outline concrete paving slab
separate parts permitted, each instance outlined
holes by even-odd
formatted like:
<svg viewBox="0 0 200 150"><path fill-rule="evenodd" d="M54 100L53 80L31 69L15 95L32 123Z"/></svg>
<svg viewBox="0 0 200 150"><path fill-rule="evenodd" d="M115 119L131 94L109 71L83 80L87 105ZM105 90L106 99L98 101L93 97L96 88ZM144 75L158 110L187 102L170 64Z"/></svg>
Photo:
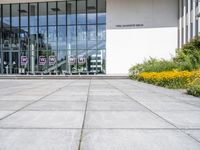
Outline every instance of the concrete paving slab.
<svg viewBox="0 0 200 150"><path fill-rule="evenodd" d="M92 95L99 96L97 95L102 96L122 96L125 94L118 92L110 92L102 91L92 92L91 90L90 95Z"/></svg>
<svg viewBox="0 0 200 150"><path fill-rule="evenodd" d="M148 111L148 110L139 104L135 102L118 102L106 101L108 102L102 101L89 101L87 110L92 111Z"/></svg>
<svg viewBox="0 0 200 150"><path fill-rule="evenodd" d="M176 99L172 97L168 97L164 95L159 95L155 94L151 95L142 94L140 95L136 94L132 94L130 95L129 93L129 96L136 100L140 102L144 101L145 102L177 102L184 101L180 99Z"/></svg>
<svg viewBox="0 0 200 150"><path fill-rule="evenodd" d="M0 127L5 128L81 128L82 126L83 119L84 113L83 111L44 111L21 111L5 119L0 122Z"/></svg>
<svg viewBox="0 0 200 150"><path fill-rule="evenodd" d="M85 110L86 102L68 102L64 101L60 102L52 101L54 102L50 101L41 101L36 103L35 103L32 105L31 105L24 109L24 110L28 110L31 111L29 110L40 111L83 111Z"/></svg>
<svg viewBox="0 0 200 150"><path fill-rule="evenodd" d="M200 128L200 111L169 111L165 112L155 112L167 120L175 125L179 128L187 128L185 129L190 128L188 129L195 128Z"/></svg>
<svg viewBox="0 0 200 150"><path fill-rule="evenodd" d="M142 101L144 102L139 102L148 108L154 111L193 111L197 110L195 111L200 111L200 108L193 105L182 102L166 102L162 101L158 102L159 101L155 102L148 102L144 101L146 102Z"/></svg>
<svg viewBox="0 0 200 150"><path fill-rule="evenodd" d="M200 113L199 109L200 99L188 96L183 91L171 90L129 80L97 80L93 79L91 80L0 80L0 118L9 115L7 118L0 120L0 150L22 150L20 149L33 150L37 149L42 150L60 150L64 149L71 150L77 150L80 143L81 147L80 150L174 150L200 150L199 132L200 126ZM14 110L34 101L38 101L15 113L6 110ZM151 111L148 110L144 107L148 107ZM177 128L171 124L177 125ZM136 101L142 104L141 106Z"/></svg>
<svg viewBox="0 0 200 150"><path fill-rule="evenodd" d="M0 101L0 111L15 111L31 103L33 101Z"/></svg>
<svg viewBox="0 0 200 150"><path fill-rule="evenodd" d="M78 149L80 134L80 130L76 130L56 129L58 130L50 129L43 129L45 130L38 129L40 130L34 129L0 129L0 149L3 150L76 150Z"/></svg>
<svg viewBox="0 0 200 150"><path fill-rule="evenodd" d="M6 116L14 112L12 111L2 111L1 109L0 114L0 119L1 119Z"/></svg>
<svg viewBox="0 0 200 150"><path fill-rule="evenodd" d="M113 102L119 101L128 102L132 102L133 100L128 97L124 95L120 96L109 96L105 95L103 96L97 95L99 96L95 95L89 95L89 101L115 101Z"/></svg>
<svg viewBox="0 0 200 150"><path fill-rule="evenodd" d="M47 101L87 101L87 96L86 95L84 96L75 95L71 96L67 95L68 96L51 96L53 95L46 97L42 100Z"/></svg>
<svg viewBox="0 0 200 150"><path fill-rule="evenodd" d="M17 95L10 95L12 96L9 95L0 97L0 102L2 100L6 101L4 100L10 101L8 100L13 101L34 101L39 99L43 97L41 96L37 96L31 95L33 96L22 96L15 94Z"/></svg>
<svg viewBox="0 0 200 150"><path fill-rule="evenodd" d="M184 132L190 135L196 139L200 142L200 129L198 130L184 130Z"/></svg>
<svg viewBox="0 0 200 150"><path fill-rule="evenodd" d="M81 150L199 150L200 144L191 138L179 131L173 130L130 130L124 129L126 130L84 130L82 145Z"/></svg>
<svg viewBox="0 0 200 150"><path fill-rule="evenodd" d="M116 111L92 111L88 111L86 116L85 127L88 128L132 128L175 128L169 124L155 115L149 112L143 112L133 111L135 112L129 111L120 111L122 112Z"/></svg>
<svg viewBox="0 0 200 150"><path fill-rule="evenodd" d="M191 99L187 101L184 101L185 103L190 104L196 107L200 108L200 99L198 100L192 99L191 101Z"/></svg>

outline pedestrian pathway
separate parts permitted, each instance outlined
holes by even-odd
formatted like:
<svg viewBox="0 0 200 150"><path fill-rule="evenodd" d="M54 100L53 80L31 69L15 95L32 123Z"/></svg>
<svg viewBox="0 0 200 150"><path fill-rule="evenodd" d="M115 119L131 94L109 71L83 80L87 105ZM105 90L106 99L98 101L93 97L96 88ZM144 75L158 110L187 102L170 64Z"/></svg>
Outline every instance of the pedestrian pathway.
<svg viewBox="0 0 200 150"><path fill-rule="evenodd" d="M0 80L0 150L94 150L200 150L200 98L189 96L180 91L171 90L129 80L77 80Z"/></svg>

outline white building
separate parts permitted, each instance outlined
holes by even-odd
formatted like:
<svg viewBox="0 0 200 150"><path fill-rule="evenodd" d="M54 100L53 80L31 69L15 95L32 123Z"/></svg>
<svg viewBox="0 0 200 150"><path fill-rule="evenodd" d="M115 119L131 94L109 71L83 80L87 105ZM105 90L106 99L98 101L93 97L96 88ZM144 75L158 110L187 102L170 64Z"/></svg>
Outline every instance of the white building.
<svg viewBox="0 0 200 150"><path fill-rule="evenodd" d="M200 1L196 0L64 0L1 0L1 26L2 32L1 39L1 73L7 73L11 74L16 73L21 73L24 68L24 72L30 72L34 74L38 72L53 71L61 73L66 72L71 74L78 73L95 73L118 74L127 74L130 67L135 64L142 62L150 57L170 59L175 53L175 49L180 47L194 37L200 34L200 19L198 15L200 12ZM53 67L48 64L48 59L49 55L55 56L56 61ZM86 58L85 64L78 64L79 55ZM18 28L17 32L7 36L7 28L12 32L13 28ZM40 57L46 57L46 63L40 63ZM30 61L24 62L21 59L25 56ZM74 24L67 24L73 21L73 16L75 16ZM41 24L43 19L47 20L45 24ZM13 48L13 41L15 41L16 49ZM69 61L69 57L78 60ZM66 16L66 21L63 22L63 16ZM42 30L43 26L47 29ZM66 4L66 8L62 6ZM42 13L41 9L45 10ZM24 26L22 25L28 23Z"/></svg>

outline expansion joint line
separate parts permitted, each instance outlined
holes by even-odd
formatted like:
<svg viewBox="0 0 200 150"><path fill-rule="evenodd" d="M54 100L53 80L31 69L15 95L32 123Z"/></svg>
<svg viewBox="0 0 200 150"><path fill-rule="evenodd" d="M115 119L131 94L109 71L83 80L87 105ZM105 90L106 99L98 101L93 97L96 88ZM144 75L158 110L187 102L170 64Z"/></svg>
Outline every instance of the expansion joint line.
<svg viewBox="0 0 200 150"><path fill-rule="evenodd" d="M81 146L83 139L83 132L85 127L85 123L87 112L88 104L89 100L89 96L91 84L91 80L93 79L90 79L88 89L87 95L87 99L85 107L84 115L83 120L81 131L79 143L78 148L78 150L81 150Z"/></svg>
<svg viewBox="0 0 200 150"><path fill-rule="evenodd" d="M21 111L26 108L29 107L29 106L41 101L45 98L51 95L64 88L68 86L74 82L75 81L72 81L67 84L59 88L58 88L52 92L51 92L37 100L30 103L15 111L10 114L9 114L2 118L0 120L1 121L11 116L12 115L16 114L17 112Z"/></svg>
<svg viewBox="0 0 200 150"><path fill-rule="evenodd" d="M128 97L133 101L145 108L150 112L157 116L158 117L163 120L167 123L171 125L177 129L179 131L188 136L200 144L200 141L194 137L189 134L185 133L183 130L172 123L161 116L150 109L135 99L129 96L128 94L121 90L117 87L113 85L107 81L104 81L112 87L119 91L121 93Z"/></svg>

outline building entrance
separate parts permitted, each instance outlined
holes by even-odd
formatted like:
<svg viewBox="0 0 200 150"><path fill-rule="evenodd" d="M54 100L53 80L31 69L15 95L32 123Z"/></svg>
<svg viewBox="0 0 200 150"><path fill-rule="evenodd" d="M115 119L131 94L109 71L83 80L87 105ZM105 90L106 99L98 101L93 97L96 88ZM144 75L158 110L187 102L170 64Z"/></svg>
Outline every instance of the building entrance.
<svg viewBox="0 0 200 150"><path fill-rule="evenodd" d="M106 28L106 0L64 0L62 1L40 2L26 3L4 4L0 5L0 40L1 74L31 74L35 75L44 74L66 74L70 75L77 74L105 74L106 72Z"/></svg>
<svg viewBox="0 0 200 150"><path fill-rule="evenodd" d="M15 52L7 51L8 52L3 52L2 68L3 74L18 74L19 72L19 52Z"/></svg>

